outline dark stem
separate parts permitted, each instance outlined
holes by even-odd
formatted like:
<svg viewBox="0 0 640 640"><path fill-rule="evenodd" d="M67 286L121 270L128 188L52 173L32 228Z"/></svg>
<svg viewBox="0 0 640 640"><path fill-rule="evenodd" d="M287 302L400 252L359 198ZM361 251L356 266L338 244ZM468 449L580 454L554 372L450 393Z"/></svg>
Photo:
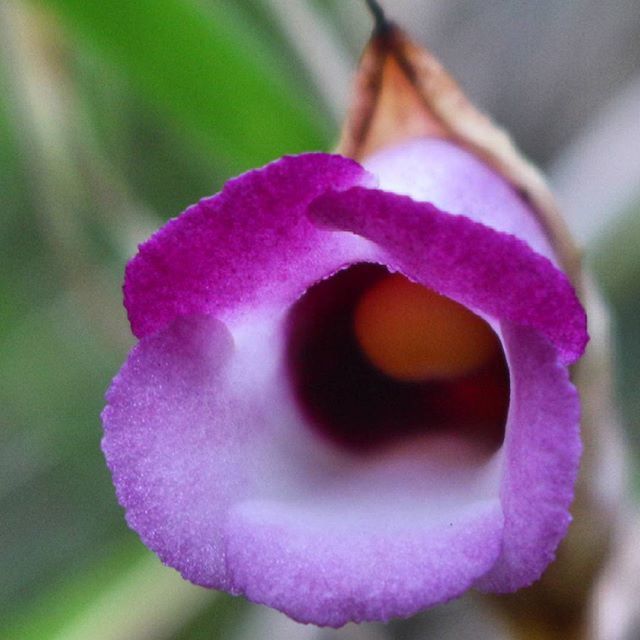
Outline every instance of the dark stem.
<svg viewBox="0 0 640 640"><path fill-rule="evenodd" d="M365 0L366 4L372 15L375 21L374 32L379 34L387 31L390 27L390 23L381 5L375 0Z"/></svg>

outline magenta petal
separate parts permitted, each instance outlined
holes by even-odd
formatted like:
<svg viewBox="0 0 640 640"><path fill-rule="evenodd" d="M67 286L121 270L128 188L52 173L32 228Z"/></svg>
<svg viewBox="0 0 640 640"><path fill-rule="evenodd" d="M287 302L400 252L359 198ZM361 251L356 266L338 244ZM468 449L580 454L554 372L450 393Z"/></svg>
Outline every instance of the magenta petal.
<svg viewBox="0 0 640 640"><path fill-rule="evenodd" d="M499 481L497 468L473 457L462 463L459 449L439 449L433 456L414 445L407 451L371 459L354 458L327 447L304 422L287 392L288 385L278 364L282 345L278 322L259 329L267 334L232 336L221 322L207 317L180 318L164 330L142 339L111 387L103 417L105 429L103 448L128 522L151 549L186 578L201 585L225 589L278 608L303 621L338 626L350 620L381 620L410 614L461 594L492 567L501 550L503 519L498 497ZM261 367L255 367L255 355L271 358Z"/></svg>
<svg viewBox="0 0 640 640"><path fill-rule="evenodd" d="M579 402L575 387L570 383L567 368L558 364L553 348L537 334L529 329L503 325L502 333L511 373L511 394L510 411L504 447L505 466L501 490L501 498L505 519L503 551L496 565L477 585L484 590L503 592L513 591L536 581L555 556L556 547L565 535L571 519L569 508L573 498L573 489L577 476L581 445L579 433Z"/></svg>
<svg viewBox="0 0 640 640"><path fill-rule="evenodd" d="M165 226L140 247L138 254L127 266L124 289L125 301L133 331L139 338L160 329L177 316L211 312L222 319L265 299L274 305L291 302L300 293L299 274L303 272L306 278L322 277L335 268L344 252L344 239L320 231L304 216L308 203L325 190L339 190L360 184L371 184L372 178L354 161L334 155L312 153L296 156L287 156L264 167L244 174L228 182L221 193L202 200Z"/></svg>
<svg viewBox="0 0 640 640"><path fill-rule="evenodd" d="M512 235L495 230L461 215L445 213L428 203L415 201L408 197L373 189L355 187L340 193L324 193L310 205L311 216L322 224L337 230L350 231L375 242L381 249L380 261L431 288L487 315L537 329L555 344L564 363L574 362L583 352L587 341L586 316L567 277L546 258L536 253L521 240Z"/></svg>

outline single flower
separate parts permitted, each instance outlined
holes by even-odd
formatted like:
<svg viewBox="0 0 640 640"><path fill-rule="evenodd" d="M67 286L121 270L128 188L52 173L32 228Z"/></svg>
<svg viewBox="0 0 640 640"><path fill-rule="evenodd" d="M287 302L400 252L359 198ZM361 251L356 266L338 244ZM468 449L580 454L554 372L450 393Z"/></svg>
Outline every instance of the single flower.
<svg viewBox="0 0 640 640"><path fill-rule="evenodd" d="M195 205L155 234L128 265L124 290L131 326L139 341L108 393L103 447L127 521L159 558L196 584L228 591L281 610L297 620L324 625L405 616L458 596L472 587L491 592L510 592L535 581L550 562L567 528L580 451L578 397L566 370L583 352L587 338L584 312L535 214L506 180L461 147L442 140L417 137L372 154L362 165L344 157L317 153L284 158L228 182L222 192Z"/></svg>

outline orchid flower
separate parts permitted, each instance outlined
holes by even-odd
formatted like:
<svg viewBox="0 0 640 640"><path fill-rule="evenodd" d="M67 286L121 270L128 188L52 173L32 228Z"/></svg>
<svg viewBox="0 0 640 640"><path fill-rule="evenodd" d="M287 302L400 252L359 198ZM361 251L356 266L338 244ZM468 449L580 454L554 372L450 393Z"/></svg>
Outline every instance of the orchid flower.
<svg viewBox="0 0 640 640"><path fill-rule="evenodd" d="M229 181L220 193L200 201L144 242L127 268L123 293L132 328L139 341L108 391L103 448L127 522L162 560L195 584L230 592L279 609L298 621L330 626L407 616L459 596L472 587L486 592L511 592L538 580L567 530L580 453L578 397L567 370L581 355L587 342L585 313L538 216L507 179L457 143L432 137L415 136L370 154L361 164L340 155L313 153L286 157Z"/></svg>

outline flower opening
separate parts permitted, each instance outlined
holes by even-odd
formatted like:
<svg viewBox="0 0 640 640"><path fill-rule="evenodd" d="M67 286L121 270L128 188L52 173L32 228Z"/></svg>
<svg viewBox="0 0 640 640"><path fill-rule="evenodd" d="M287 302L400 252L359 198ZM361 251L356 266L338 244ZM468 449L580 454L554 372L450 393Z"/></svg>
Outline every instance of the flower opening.
<svg viewBox="0 0 640 640"><path fill-rule="evenodd" d="M508 369L498 338L485 321L460 306L408 281L398 274L392 275L381 265L357 264L312 286L289 312L288 360L296 396L313 426L338 444L360 453L375 451L405 440L447 434L472 440L488 452L495 451L502 443L508 407L509 390ZM367 352L376 349L386 355L385 345L381 347L375 342L387 339L395 349L394 359L384 372ZM412 329L414 334L406 345L406 332ZM415 368L420 367L420 378L415 380ZM395 353L402 350L403 362Z"/></svg>

